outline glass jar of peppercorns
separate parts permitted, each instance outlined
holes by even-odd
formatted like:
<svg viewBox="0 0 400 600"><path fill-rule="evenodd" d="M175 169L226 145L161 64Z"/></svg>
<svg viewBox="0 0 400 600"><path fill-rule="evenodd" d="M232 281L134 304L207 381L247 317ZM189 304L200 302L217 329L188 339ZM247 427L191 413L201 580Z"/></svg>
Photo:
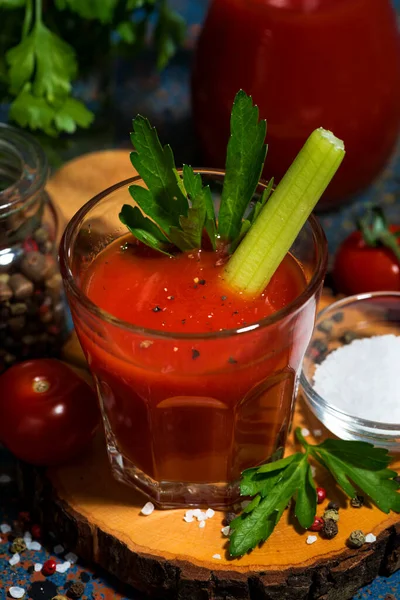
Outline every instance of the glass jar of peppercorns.
<svg viewBox="0 0 400 600"><path fill-rule="evenodd" d="M57 215L44 189L48 175L48 166L45 153L35 139L20 130L0 123L0 373L18 360L57 355L65 339L67 332L66 306L63 295L62 281L59 273L56 255L57 225Z"/></svg>

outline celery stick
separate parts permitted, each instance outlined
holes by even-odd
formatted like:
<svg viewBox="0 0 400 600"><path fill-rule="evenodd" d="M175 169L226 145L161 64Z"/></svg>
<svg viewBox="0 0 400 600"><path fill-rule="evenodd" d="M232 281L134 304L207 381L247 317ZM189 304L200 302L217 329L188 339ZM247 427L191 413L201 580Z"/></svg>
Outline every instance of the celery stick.
<svg viewBox="0 0 400 600"><path fill-rule="evenodd" d="M336 172L345 155L344 144L329 131L319 128L312 133L264 207L249 231L226 265L225 274L225 282L232 289L254 296L262 292L290 248L305 222Z"/></svg>

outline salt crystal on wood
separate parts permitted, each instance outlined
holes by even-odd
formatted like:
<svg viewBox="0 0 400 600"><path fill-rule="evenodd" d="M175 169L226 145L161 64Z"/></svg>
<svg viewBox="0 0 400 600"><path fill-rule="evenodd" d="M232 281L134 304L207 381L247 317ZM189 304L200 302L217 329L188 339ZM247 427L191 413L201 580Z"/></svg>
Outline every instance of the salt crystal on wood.
<svg viewBox="0 0 400 600"><path fill-rule="evenodd" d="M42 570L43 566L43 564L39 563L35 563L34 566L34 571L36 572L40 572Z"/></svg>
<svg viewBox="0 0 400 600"><path fill-rule="evenodd" d="M21 597L22 599L25 594L25 589L17 586L11 586L8 591L11 597L14 598L20 599Z"/></svg>
<svg viewBox="0 0 400 600"><path fill-rule="evenodd" d="M199 528L204 528L206 524L205 520L201 520L199 523Z"/></svg>
<svg viewBox="0 0 400 600"><path fill-rule="evenodd" d="M376 541L376 536L374 534L370 533L366 535L365 539L366 543L372 543Z"/></svg>
<svg viewBox="0 0 400 600"><path fill-rule="evenodd" d="M221 531L225 536L229 536L230 532L230 526L228 525L224 527L221 530Z"/></svg>
<svg viewBox="0 0 400 600"><path fill-rule="evenodd" d="M20 562L20 555L17 553L15 553L8 561L11 566L14 566Z"/></svg>
<svg viewBox="0 0 400 600"><path fill-rule="evenodd" d="M215 511L213 509L209 508L208 508L206 512L206 516L209 520L211 518L215 515Z"/></svg>
<svg viewBox="0 0 400 600"><path fill-rule="evenodd" d="M306 540L306 542L309 546L317 541L317 536L309 535Z"/></svg>
<svg viewBox="0 0 400 600"><path fill-rule="evenodd" d="M221 555L219 554L214 554L212 558L216 559L221 560Z"/></svg>
<svg viewBox="0 0 400 600"><path fill-rule="evenodd" d="M2 524L1 523L0 528L1 533L6 534L10 532L11 532L12 528L7 524Z"/></svg>
<svg viewBox="0 0 400 600"><path fill-rule="evenodd" d="M302 428L301 431L301 435L302 433L303 437L306 437L310 435L310 431L306 428Z"/></svg>
<svg viewBox="0 0 400 600"><path fill-rule="evenodd" d="M148 516L154 511L155 507L153 503L151 502L147 502L143 507L141 510L141 514Z"/></svg>
<svg viewBox="0 0 400 600"><path fill-rule="evenodd" d="M389 334L358 339L331 352L321 364L317 365L314 376L314 387L316 392L330 404L348 414L354 416L378 422L400 423L400 409L398 379L398 370L400 362L400 336Z"/></svg>

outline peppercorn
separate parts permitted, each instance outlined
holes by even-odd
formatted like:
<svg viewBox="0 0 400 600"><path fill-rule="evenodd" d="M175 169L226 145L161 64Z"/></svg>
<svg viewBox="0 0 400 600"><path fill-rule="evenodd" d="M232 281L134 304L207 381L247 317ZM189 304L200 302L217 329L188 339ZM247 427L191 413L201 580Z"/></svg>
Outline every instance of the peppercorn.
<svg viewBox="0 0 400 600"><path fill-rule="evenodd" d="M26 544L23 538L19 537L18 537L16 538L15 538L11 546L11 552L14 554L19 554L25 551L27 548Z"/></svg>
<svg viewBox="0 0 400 600"><path fill-rule="evenodd" d="M353 508L361 508L364 504L364 497L360 495L356 495L355 497L351 499L350 503Z"/></svg>
<svg viewBox="0 0 400 600"><path fill-rule="evenodd" d="M338 503L330 501L327 507L329 509L331 509L336 511L340 511L339 510L340 507Z"/></svg>
<svg viewBox="0 0 400 600"><path fill-rule="evenodd" d="M351 533L347 541L349 546L353 548L360 548L365 542L365 536L361 530L356 530L352 532Z"/></svg>
<svg viewBox="0 0 400 600"><path fill-rule="evenodd" d="M339 514L337 510L331 509L329 509L324 512L324 519L327 520L331 519L332 520L336 522L340 521L339 520Z"/></svg>
<svg viewBox="0 0 400 600"><path fill-rule="evenodd" d="M327 539L332 539L336 536L338 532L338 528L337 524L334 520L330 519L326 520L325 519L324 525L322 529L322 535Z"/></svg>
<svg viewBox="0 0 400 600"><path fill-rule="evenodd" d="M40 539L42 534L40 525L36 524L34 524L33 526L32 524L31 531L32 537L37 540L38 539Z"/></svg>
<svg viewBox="0 0 400 600"><path fill-rule="evenodd" d="M323 529L324 523L324 519L316 516L313 523L309 528L309 530L315 532L320 531Z"/></svg>
<svg viewBox="0 0 400 600"><path fill-rule="evenodd" d="M317 329L322 332L326 333L330 333L332 330L332 328L333 326L331 321L327 319L326 319L317 325Z"/></svg>
<svg viewBox="0 0 400 600"><path fill-rule="evenodd" d="M54 574L56 570L56 564L55 560L51 559L48 559L43 565L42 569L42 573L43 575L48 576Z"/></svg>
<svg viewBox="0 0 400 600"><path fill-rule="evenodd" d="M84 584L80 582L74 582L69 588L67 594L70 598L77 599L78 599L83 595L85 588Z"/></svg>
<svg viewBox="0 0 400 600"><path fill-rule="evenodd" d="M325 489L321 487L317 487L316 489L317 497L317 503L320 504L325 500L326 496L326 491Z"/></svg>
<svg viewBox="0 0 400 600"><path fill-rule="evenodd" d="M226 526L230 525L231 522L235 519L237 515L236 514L232 512L227 512L229 513L226 513L225 517L222 522L223 525Z"/></svg>

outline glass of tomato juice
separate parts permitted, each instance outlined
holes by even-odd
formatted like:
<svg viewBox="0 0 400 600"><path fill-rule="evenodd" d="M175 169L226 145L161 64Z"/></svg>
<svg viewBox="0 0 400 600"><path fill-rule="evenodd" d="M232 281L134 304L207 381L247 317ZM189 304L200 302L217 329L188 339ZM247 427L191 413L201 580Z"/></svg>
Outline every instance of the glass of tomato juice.
<svg viewBox="0 0 400 600"><path fill-rule="evenodd" d="M226 288L223 281L226 258L223 247L217 252L201 250L169 257L139 244L119 221L118 214L123 204L129 201L129 184L145 184L137 177L118 184L95 197L79 210L66 228L60 250L61 270L76 330L96 385L102 413L109 459L116 478L141 490L160 507L205 505L222 508L238 500L238 481L243 470L281 456L290 424L300 367L313 330L317 304L326 269L327 251L325 236L316 219L311 216L265 290L258 298L247 298ZM224 173L216 170L202 170L203 185L210 184L217 205ZM260 181L257 194L266 186Z"/></svg>

